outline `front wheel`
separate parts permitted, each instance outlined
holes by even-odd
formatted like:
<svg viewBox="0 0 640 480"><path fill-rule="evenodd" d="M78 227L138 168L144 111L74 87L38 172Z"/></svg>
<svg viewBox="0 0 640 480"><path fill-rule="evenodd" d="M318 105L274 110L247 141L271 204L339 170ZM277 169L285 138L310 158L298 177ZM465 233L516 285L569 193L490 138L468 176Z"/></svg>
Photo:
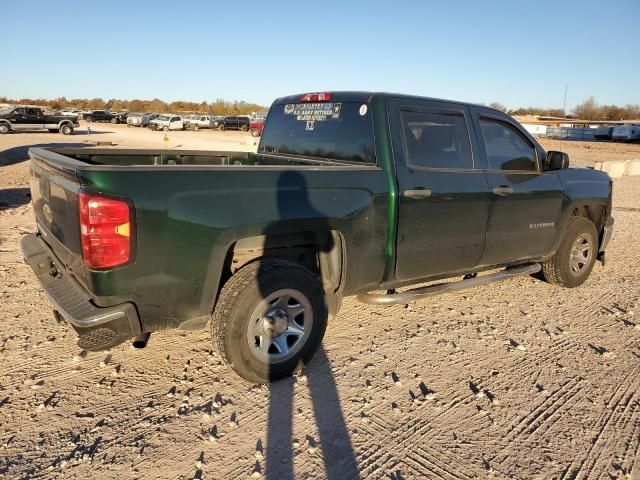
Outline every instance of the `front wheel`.
<svg viewBox="0 0 640 480"><path fill-rule="evenodd" d="M10 128L9 125L2 123L4 124L0 124L0 134L7 134L10 132Z"/></svg>
<svg viewBox="0 0 640 480"><path fill-rule="evenodd" d="M320 345L326 328L328 314L322 285L310 271L296 264L280 260L264 260L249 264L233 275L223 288L212 316L212 339L225 363L243 378L255 383L266 383L289 376L301 365L309 361Z"/></svg>
<svg viewBox="0 0 640 480"><path fill-rule="evenodd" d="M224 131L225 129L224 125L222 123L220 126L219 124L218 130L220 131Z"/></svg>
<svg viewBox="0 0 640 480"><path fill-rule="evenodd" d="M199 130L199 126L198 124L194 124L193 129L194 131L198 131Z"/></svg>
<svg viewBox="0 0 640 480"><path fill-rule="evenodd" d="M583 217L571 217L563 239L553 257L542 263L542 269L545 279L550 283L570 288L577 287L586 281L594 266L597 254L598 244L597 230L591 221Z"/></svg>
<svg viewBox="0 0 640 480"><path fill-rule="evenodd" d="M169 129L169 127L165 126L164 128L163 126L163 131L167 132Z"/></svg>

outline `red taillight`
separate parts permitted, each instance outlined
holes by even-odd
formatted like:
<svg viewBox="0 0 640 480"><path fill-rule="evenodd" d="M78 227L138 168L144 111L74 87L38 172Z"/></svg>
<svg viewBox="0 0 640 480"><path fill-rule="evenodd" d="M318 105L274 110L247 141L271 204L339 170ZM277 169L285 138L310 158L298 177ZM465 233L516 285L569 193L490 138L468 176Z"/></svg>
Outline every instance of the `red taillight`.
<svg viewBox="0 0 640 480"><path fill-rule="evenodd" d="M324 93L312 93L306 94L301 97L301 102L329 102L331 99L331 92L326 92Z"/></svg>
<svg viewBox="0 0 640 480"><path fill-rule="evenodd" d="M107 268L116 266L129 262L131 255L131 213L129 204L124 201L83 193L79 194L79 210L82 248L84 263L90 268Z"/></svg>

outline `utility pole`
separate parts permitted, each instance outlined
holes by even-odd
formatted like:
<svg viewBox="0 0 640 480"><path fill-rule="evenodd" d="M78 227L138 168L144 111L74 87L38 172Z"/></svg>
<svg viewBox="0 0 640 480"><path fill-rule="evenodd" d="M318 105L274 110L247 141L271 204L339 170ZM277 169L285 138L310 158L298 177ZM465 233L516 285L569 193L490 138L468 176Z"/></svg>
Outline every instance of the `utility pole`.
<svg viewBox="0 0 640 480"><path fill-rule="evenodd" d="M564 94L563 109L564 114L566 117L566 102L568 86L569 85L565 84L565 90Z"/></svg>

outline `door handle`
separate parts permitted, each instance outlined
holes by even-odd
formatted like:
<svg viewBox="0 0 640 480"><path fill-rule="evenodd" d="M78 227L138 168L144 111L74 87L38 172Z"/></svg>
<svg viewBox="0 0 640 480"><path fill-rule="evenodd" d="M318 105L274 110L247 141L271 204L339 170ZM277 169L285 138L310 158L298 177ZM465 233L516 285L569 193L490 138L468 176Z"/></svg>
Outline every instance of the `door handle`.
<svg viewBox="0 0 640 480"><path fill-rule="evenodd" d="M418 189L414 189L406 190L403 192L403 196L409 198L417 199L420 198L426 198L431 196L432 192L431 190L427 189L420 188Z"/></svg>
<svg viewBox="0 0 640 480"><path fill-rule="evenodd" d="M500 186L492 189L492 193L493 193L500 196L505 196L512 193L514 191L512 187L504 186Z"/></svg>

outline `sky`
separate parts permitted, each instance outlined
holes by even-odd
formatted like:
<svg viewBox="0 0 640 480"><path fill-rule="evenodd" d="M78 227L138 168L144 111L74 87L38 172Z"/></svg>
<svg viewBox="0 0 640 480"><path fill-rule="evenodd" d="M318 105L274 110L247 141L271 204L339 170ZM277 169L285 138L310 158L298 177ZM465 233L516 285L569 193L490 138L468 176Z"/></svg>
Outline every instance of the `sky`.
<svg viewBox="0 0 640 480"><path fill-rule="evenodd" d="M86 1L0 1L0 23L3 32L0 59L0 96L15 98L101 98L212 101L216 99L241 100L268 105L277 97L296 93L344 90L386 91L481 103L499 102L512 109L521 106L562 107L566 85L568 110L592 95L600 104L640 104L640 0L592 1L528 0L379 1L264 2L242 1Z"/></svg>

